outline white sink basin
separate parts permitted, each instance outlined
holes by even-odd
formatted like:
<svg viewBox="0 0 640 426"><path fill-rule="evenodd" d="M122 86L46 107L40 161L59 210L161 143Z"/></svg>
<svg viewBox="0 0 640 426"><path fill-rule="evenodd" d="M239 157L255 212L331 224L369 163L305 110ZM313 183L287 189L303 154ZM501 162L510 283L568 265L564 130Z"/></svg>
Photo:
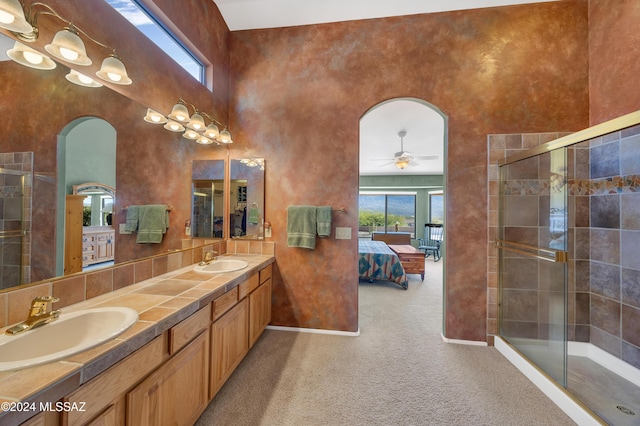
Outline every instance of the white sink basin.
<svg viewBox="0 0 640 426"><path fill-rule="evenodd" d="M193 270L197 272L212 273L219 273L235 271L243 269L247 267L248 263L244 261L236 259L219 259L212 262L207 265L196 265Z"/></svg>
<svg viewBox="0 0 640 426"><path fill-rule="evenodd" d="M104 307L69 313L62 313L58 319L48 324L14 335L8 335L4 334L0 336L0 371L14 370L58 360L91 348L114 338L126 330L138 320L138 312L132 309L123 307Z"/></svg>

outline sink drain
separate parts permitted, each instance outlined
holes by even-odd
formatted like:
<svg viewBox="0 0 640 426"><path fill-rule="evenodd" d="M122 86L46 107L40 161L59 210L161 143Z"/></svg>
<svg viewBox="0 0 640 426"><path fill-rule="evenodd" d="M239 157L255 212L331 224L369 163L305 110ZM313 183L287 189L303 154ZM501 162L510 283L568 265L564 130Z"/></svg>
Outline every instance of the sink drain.
<svg viewBox="0 0 640 426"><path fill-rule="evenodd" d="M618 410L624 414L631 416L635 416L635 412L630 409L626 407L621 405L617 405L616 407Z"/></svg>

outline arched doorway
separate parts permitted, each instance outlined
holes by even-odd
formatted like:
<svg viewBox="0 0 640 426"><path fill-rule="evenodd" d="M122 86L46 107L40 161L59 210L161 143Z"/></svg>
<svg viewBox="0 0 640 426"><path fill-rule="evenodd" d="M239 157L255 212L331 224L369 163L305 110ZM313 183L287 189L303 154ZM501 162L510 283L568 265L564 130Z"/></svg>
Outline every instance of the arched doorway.
<svg viewBox="0 0 640 426"><path fill-rule="evenodd" d="M371 239L373 232L409 234L410 245L418 247L417 239L424 237L425 223L445 223L447 131L447 117L440 109L422 99L412 98L395 98L374 105L360 119L359 190L359 240ZM445 254L446 248L443 240L441 253ZM377 210L374 215L368 215L368 210Z"/></svg>

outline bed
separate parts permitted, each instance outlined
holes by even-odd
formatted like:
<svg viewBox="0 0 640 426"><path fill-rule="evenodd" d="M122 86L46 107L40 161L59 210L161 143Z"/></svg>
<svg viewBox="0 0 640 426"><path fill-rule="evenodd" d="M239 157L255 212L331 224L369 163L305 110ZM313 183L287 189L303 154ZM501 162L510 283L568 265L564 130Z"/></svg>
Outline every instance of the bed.
<svg viewBox="0 0 640 426"><path fill-rule="evenodd" d="M396 283L406 290L408 287L408 280L404 269L397 254L392 251L385 242L379 241L363 240L359 240L359 277L370 281L375 280L388 280Z"/></svg>

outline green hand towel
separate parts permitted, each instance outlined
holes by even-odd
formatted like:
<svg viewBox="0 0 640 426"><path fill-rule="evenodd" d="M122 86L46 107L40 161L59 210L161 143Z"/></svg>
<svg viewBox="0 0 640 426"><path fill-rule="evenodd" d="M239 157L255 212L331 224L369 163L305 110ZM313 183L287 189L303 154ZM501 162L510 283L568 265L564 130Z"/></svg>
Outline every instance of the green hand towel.
<svg viewBox="0 0 640 426"><path fill-rule="evenodd" d="M316 241L316 206L289 206L287 210L288 215L287 220L287 243L288 247L298 247L310 249L314 249Z"/></svg>
<svg viewBox="0 0 640 426"><path fill-rule="evenodd" d="M138 243L160 243L168 227L168 210L166 205L146 205L142 206L139 206L139 216L138 233L136 241Z"/></svg>
<svg viewBox="0 0 640 426"><path fill-rule="evenodd" d="M317 207L317 211L316 215L317 219L317 233L319 237L326 237L330 236L331 230L332 210L330 206L321 206Z"/></svg>
<svg viewBox="0 0 640 426"><path fill-rule="evenodd" d="M257 207L256 206L252 206L251 208L250 206L249 212L248 223L253 225L257 225L259 221L259 212Z"/></svg>
<svg viewBox="0 0 640 426"><path fill-rule="evenodd" d="M138 227L139 211L139 206L128 206L126 216L125 231L130 233L136 231Z"/></svg>

